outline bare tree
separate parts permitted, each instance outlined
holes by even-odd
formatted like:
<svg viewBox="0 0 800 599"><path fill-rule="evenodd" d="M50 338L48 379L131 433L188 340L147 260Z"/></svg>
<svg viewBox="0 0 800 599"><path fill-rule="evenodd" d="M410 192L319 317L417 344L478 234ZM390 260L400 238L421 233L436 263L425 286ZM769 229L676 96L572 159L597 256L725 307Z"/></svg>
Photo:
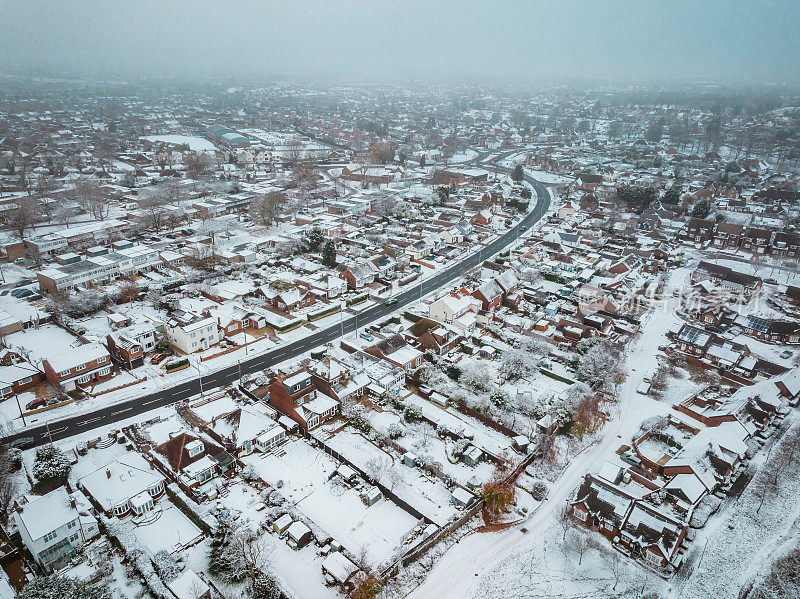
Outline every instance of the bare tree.
<svg viewBox="0 0 800 599"><path fill-rule="evenodd" d="M578 554L579 560L578 564L582 565L582 559L589 549L592 549L598 547L596 541L586 533L577 529L569 538L567 541L567 546L572 550Z"/></svg>
<svg viewBox="0 0 800 599"><path fill-rule="evenodd" d="M611 576L614 582L611 590L615 591L618 584L623 580L626 569L624 563L617 552L607 552L602 556L606 566L606 569Z"/></svg>
<svg viewBox="0 0 800 599"><path fill-rule="evenodd" d="M143 214L143 224L147 227L151 227L156 231L160 230L166 217L166 206L169 201L168 197L163 188L155 187L141 197L139 201L139 206Z"/></svg>
<svg viewBox="0 0 800 599"><path fill-rule="evenodd" d="M15 207L12 209L9 224L20 240L23 240L28 232L32 230L37 220L37 211L35 201L27 195L19 198L15 201Z"/></svg>
<svg viewBox="0 0 800 599"><path fill-rule="evenodd" d="M283 208L288 201L284 192L275 190L264 195L258 196L251 201L250 210L251 217L257 224L269 226L278 220Z"/></svg>
<svg viewBox="0 0 800 599"><path fill-rule="evenodd" d="M557 521L563 532L562 541L566 540L566 535L568 530L572 527L572 523L571 506L565 503L557 512Z"/></svg>

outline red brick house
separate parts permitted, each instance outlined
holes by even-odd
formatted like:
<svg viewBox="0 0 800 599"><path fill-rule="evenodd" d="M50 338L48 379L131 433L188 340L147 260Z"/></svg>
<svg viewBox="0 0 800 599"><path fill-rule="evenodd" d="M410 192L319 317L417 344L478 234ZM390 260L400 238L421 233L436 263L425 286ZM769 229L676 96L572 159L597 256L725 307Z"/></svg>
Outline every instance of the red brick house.
<svg viewBox="0 0 800 599"><path fill-rule="evenodd" d="M686 236L689 240L701 243L705 243L711 240L714 234L715 228L715 221L708 219L690 218L686 227Z"/></svg>
<svg viewBox="0 0 800 599"><path fill-rule="evenodd" d="M482 302L482 310L489 312L493 311L501 305L503 297L503 290L495 280L490 279L485 281L473 291L471 295Z"/></svg>
<svg viewBox="0 0 800 599"><path fill-rule="evenodd" d="M365 349L367 353L400 367L407 373L422 364L423 353L409 345L401 335L396 334L381 340L375 344Z"/></svg>
<svg viewBox="0 0 800 599"><path fill-rule="evenodd" d="M742 241L741 248L753 254L765 254L769 253L769 245L772 235L772 231L767 229L748 227L745 231Z"/></svg>
<svg viewBox="0 0 800 599"><path fill-rule="evenodd" d="M117 332L106 335L107 346L113 360L117 363L128 369L133 369L142 366L144 362L144 349L137 341L123 334Z"/></svg>
<svg viewBox="0 0 800 599"><path fill-rule="evenodd" d="M279 411L298 423L305 430L310 430L331 419L339 413L340 405L338 401L317 389L313 383L312 373L303 368L292 372L279 372L269 383L269 403Z"/></svg>
<svg viewBox="0 0 800 599"><path fill-rule="evenodd" d="M111 373L111 359L108 351L100 343L89 343L70 350L61 354L44 359L42 365L48 382L60 384L65 390L72 390L77 386L85 386L99 382L110 377Z"/></svg>
<svg viewBox="0 0 800 599"><path fill-rule="evenodd" d="M170 468L184 486L190 489L195 489L204 483L220 475L230 476L235 469L235 461L223 448L208 441L187 433L180 433L159 446L155 447L155 452L165 457Z"/></svg>
<svg viewBox="0 0 800 599"><path fill-rule="evenodd" d="M0 366L0 399L5 399L19 393L31 388L39 384L45 380L45 374L27 362L20 362L16 364Z"/></svg>

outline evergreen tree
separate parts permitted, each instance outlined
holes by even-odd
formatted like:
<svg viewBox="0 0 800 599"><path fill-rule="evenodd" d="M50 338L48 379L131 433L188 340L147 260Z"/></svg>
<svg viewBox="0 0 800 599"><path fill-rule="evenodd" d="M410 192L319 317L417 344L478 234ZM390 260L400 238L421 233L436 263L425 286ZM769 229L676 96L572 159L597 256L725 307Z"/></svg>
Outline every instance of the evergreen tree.
<svg viewBox="0 0 800 599"><path fill-rule="evenodd" d="M681 189L678 187L672 187L666 190L662 198L662 202L666 205L676 205L679 203L681 195Z"/></svg>
<svg viewBox="0 0 800 599"><path fill-rule="evenodd" d="M335 266L337 262L335 245L332 240L328 240L325 245L322 251L322 264L331 268Z"/></svg>
<svg viewBox="0 0 800 599"><path fill-rule="evenodd" d="M522 164L517 164L514 168L511 175L513 180L518 183L524 181L524 172Z"/></svg>
<svg viewBox="0 0 800 599"><path fill-rule="evenodd" d="M693 205L690 214L691 217L703 219L707 218L711 210L711 206L708 200L704 199L701 199Z"/></svg>

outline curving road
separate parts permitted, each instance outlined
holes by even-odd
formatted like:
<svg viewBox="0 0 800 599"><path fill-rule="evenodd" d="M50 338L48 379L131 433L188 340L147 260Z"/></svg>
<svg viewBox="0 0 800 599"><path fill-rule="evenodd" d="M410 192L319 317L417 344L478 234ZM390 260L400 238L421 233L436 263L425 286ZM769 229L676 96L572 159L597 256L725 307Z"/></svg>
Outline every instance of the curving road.
<svg viewBox="0 0 800 599"><path fill-rule="evenodd" d="M543 217L550 205L550 193L543 184L526 175L526 180L533 186L537 196L537 204L523 219L501 236L469 257L393 297L398 301L393 305L378 304L335 325L314 332L300 339L203 376L202 381L204 391L238 381L240 374L254 373L300 355L335 339L343 333L347 333L385 317L427 294L443 287L470 269L503 250ZM200 393L200 379L194 379L176 385L84 414L21 430L5 437L2 442L15 442L23 447L30 447L72 436L186 399ZM499 171L508 172L508 169L495 167ZM476 161L491 153L483 153Z"/></svg>

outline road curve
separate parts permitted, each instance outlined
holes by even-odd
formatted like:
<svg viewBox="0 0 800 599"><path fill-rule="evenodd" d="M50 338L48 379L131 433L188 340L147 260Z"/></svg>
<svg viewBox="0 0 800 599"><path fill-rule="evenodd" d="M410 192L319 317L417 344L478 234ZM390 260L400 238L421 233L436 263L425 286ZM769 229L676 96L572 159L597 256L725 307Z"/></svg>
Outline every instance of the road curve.
<svg viewBox="0 0 800 599"><path fill-rule="evenodd" d="M543 217L549 208L551 199L549 191L542 183L527 175L526 180L533 186L537 196L536 206L518 223L501 236L451 267L395 296L397 302L391 306L379 304L341 322L269 351L244 360L239 364L225 367L202 377L203 388L207 390L234 382L242 375L257 372L304 353L335 339L343 333L348 333L385 317L423 296L448 284L464 272L503 250ZM40 445L51 440L59 440L125 419L183 400L200 393L200 379L193 379L139 397L104 407L89 413L72 416L35 427L26 428L2 438L4 443L16 442L24 448ZM501 171L509 173L509 169L494 167Z"/></svg>

